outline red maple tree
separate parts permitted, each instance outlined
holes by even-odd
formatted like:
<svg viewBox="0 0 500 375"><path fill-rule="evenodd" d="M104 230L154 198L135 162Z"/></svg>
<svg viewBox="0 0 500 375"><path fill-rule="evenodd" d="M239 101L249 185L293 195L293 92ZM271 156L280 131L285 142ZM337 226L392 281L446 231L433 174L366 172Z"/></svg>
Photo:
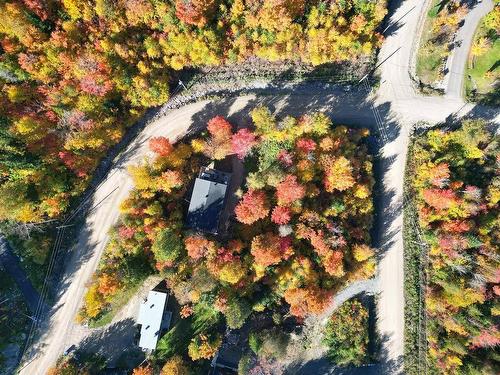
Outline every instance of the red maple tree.
<svg viewBox="0 0 500 375"><path fill-rule="evenodd" d="M169 155L172 151L173 147L168 138L160 136L161 137L154 137L150 139L149 143L149 147L152 151L161 156L165 156Z"/></svg>
<svg viewBox="0 0 500 375"><path fill-rule="evenodd" d="M241 129L233 135L231 140L232 152L236 154L239 159L244 159L255 145L257 142L254 133L245 128Z"/></svg>

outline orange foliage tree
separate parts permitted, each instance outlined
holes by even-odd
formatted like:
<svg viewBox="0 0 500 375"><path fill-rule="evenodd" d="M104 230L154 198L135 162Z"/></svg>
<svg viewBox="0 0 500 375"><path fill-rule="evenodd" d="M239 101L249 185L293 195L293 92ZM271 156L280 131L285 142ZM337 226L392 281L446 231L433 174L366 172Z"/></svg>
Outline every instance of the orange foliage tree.
<svg viewBox="0 0 500 375"><path fill-rule="evenodd" d="M315 287L310 287L306 288L291 288L285 291L284 297L286 302L290 305L290 312L297 317L303 318L310 314L321 314L331 302L331 292Z"/></svg>
<svg viewBox="0 0 500 375"><path fill-rule="evenodd" d="M272 265L277 264L284 260L288 259L293 253L293 249L291 246L291 242L290 238L283 238L268 232L253 238L251 246L251 254L254 256L256 264L266 267Z"/></svg>
<svg viewBox="0 0 500 375"><path fill-rule="evenodd" d="M283 181L279 183L276 187L276 194L278 205L283 206L288 206L296 202L301 200L305 195L305 187L297 182L297 177L293 175L287 175Z"/></svg>
<svg viewBox="0 0 500 375"><path fill-rule="evenodd" d="M252 224L261 219L265 218L269 214L270 208L267 199L265 191L253 190L251 189L244 194L242 198L239 202L235 209L235 212L237 220L245 224Z"/></svg>

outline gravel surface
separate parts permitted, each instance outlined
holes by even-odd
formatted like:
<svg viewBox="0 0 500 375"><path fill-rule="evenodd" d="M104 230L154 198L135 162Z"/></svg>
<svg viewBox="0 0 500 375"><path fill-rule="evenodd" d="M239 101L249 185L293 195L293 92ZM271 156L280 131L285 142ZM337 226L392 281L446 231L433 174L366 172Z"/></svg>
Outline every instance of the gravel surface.
<svg viewBox="0 0 500 375"><path fill-rule="evenodd" d="M445 96L452 98L460 98L463 96L464 80L464 69L467 63L471 44L473 41L474 34L482 18L488 14L494 8L494 4L492 0L484 0L473 4L472 8L465 17L463 26L458 31L455 38L456 47L452 49L451 53L447 60L446 67L448 71L444 78L445 92Z"/></svg>

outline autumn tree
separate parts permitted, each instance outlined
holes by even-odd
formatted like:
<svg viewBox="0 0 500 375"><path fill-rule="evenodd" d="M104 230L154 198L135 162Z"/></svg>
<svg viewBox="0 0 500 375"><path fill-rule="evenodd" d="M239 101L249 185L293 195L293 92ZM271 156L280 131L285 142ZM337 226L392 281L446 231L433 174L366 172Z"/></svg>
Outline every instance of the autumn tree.
<svg viewBox="0 0 500 375"><path fill-rule="evenodd" d="M98 292L105 298L112 295L116 294L119 289L121 285L118 275L114 274L105 273L100 275L98 279Z"/></svg>
<svg viewBox="0 0 500 375"><path fill-rule="evenodd" d="M190 375L191 373L189 366L185 360L179 355L175 355L169 358L162 368L160 375Z"/></svg>
<svg viewBox="0 0 500 375"><path fill-rule="evenodd" d="M256 137L250 130L245 128L241 129L232 136L231 141L232 152L236 154L240 159L244 159L250 152L257 142Z"/></svg>
<svg viewBox="0 0 500 375"><path fill-rule="evenodd" d="M283 260L288 259L293 253L293 249L289 238L283 238L269 232L253 238L251 246L251 254L254 256L256 264L265 267L279 263Z"/></svg>
<svg viewBox="0 0 500 375"><path fill-rule="evenodd" d="M288 206L301 200L305 195L305 189L302 185L297 182L296 176L292 175L287 175L283 181L279 183L276 187L276 196L279 206Z"/></svg>
<svg viewBox="0 0 500 375"><path fill-rule="evenodd" d="M239 202L235 209L235 212L237 220L245 224L251 224L261 219L266 218L270 210L265 191L253 190L251 189L245 193L242 198Z"/></svg>
<svg viewBox="0 0 500 375"><path fill-rule="evenodd" d="M168 138L162 137L154 137L149 140L149 146L152 151L161 156L166 156L170 154L172 152L173 148Z"/></svg>
<svg viewBox="0 0 500 375"><path fill-rule="evenodd" d="M175 4L176 12L176 16L182 21L188 24L194 25L199 27L203 27L209 20L213 14L217 6L217 0L176 0Z"/></svg>
<svg viewBox="0 0 500 375"><path fill-rule="evenodd" d="M200 334L192 339L188 347L188 351L190 358L194 361L202 359L211 359L216 353L222 342L220 335L216 334L210 335L204 334Z"/></svg>
<svg viewBox="0 0 500 375"><path fill-rule="evenodd" d="M221 160L231 153L232 146L231 142L232 132L232 125L225 119L221 116L216 116L209 121L207 125L207 129L210 136L207 140L196 139L192 141L193 149L197 152L203 152L206 156L217 160Z"/></svg>
<svg viewBox="0 0 500 375"><path fill-rule="evenodd" d="M132 375L151 375L153 374L153 370L151 366L147 365L146 366L142 366L138 367L133 370Z"/></svg>
<svg viewBox="0 0 500 375"><path fill-rule="evenodd" d="M207 256L207 255L214 254L216 250L216 244L212 241L211 241L200 235L193 235L185 238L184 241L185 247L187 251L188 256L195 261Z"/></svg>
<svg viewBox="0 0 500 375"><path fill-rule="evenodd" d="M368 344L369 340L368 333L368 310L357 300L345 302L336 310L330 318L325 329L323 341L328 348L328 355L332 362L340 366L352 365L356 366L360 366L368 360Z"/></svg>
<svg viewBox="0 0 500 375"><path fill-rule="evenodd" d="M98 316L104 308L105 304L104 296L99 292L99 285L92 285L86 293L84 298L85 302L85 312L86 316L90 318L94 318Z"/></svg>
<svg viewBox="0 0 500 375"><path fill-rule="evenodd" d="M284 295L285 300L290 306L290 313L297 317L302 318L310 314L321 314L331 302L331 294L328 290L323 290L317 287L313 286L312 287L302 288L293 288L287 289Z"/></svg>
<svg viewBox="0 0 500 375"><path fill-rule="evenodd" d="M332 158L326 155L321 158L321 163L324 170L324 186L327 192L333 192L334 190L343 191L353 186L355 182L352 167L350 161L346 158L342 156L337 158Z"/></svg>
<svg viewBox="0 0 500 375"><path fill-rule="evenodd" d="M271 219L272 221L277 224L281 225L288 224L290 221L292 216L292 212L290 208L288 207L281 206L277 206L272 210Z"/></svg>

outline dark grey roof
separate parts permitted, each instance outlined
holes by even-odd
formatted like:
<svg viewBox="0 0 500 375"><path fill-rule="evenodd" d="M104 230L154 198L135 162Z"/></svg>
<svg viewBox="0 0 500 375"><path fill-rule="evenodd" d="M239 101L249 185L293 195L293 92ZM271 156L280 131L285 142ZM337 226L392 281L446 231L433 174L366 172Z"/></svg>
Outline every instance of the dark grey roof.
<svg viewBox="0 0 500 375"><path fill-rule="evenodd" d="M207 168L201 170L198 178L196 179L190 201L186 223L188 227L205 232L216 234L218 233L220 217L224 206L226 192L231 175L227 173Z"/></svg>

